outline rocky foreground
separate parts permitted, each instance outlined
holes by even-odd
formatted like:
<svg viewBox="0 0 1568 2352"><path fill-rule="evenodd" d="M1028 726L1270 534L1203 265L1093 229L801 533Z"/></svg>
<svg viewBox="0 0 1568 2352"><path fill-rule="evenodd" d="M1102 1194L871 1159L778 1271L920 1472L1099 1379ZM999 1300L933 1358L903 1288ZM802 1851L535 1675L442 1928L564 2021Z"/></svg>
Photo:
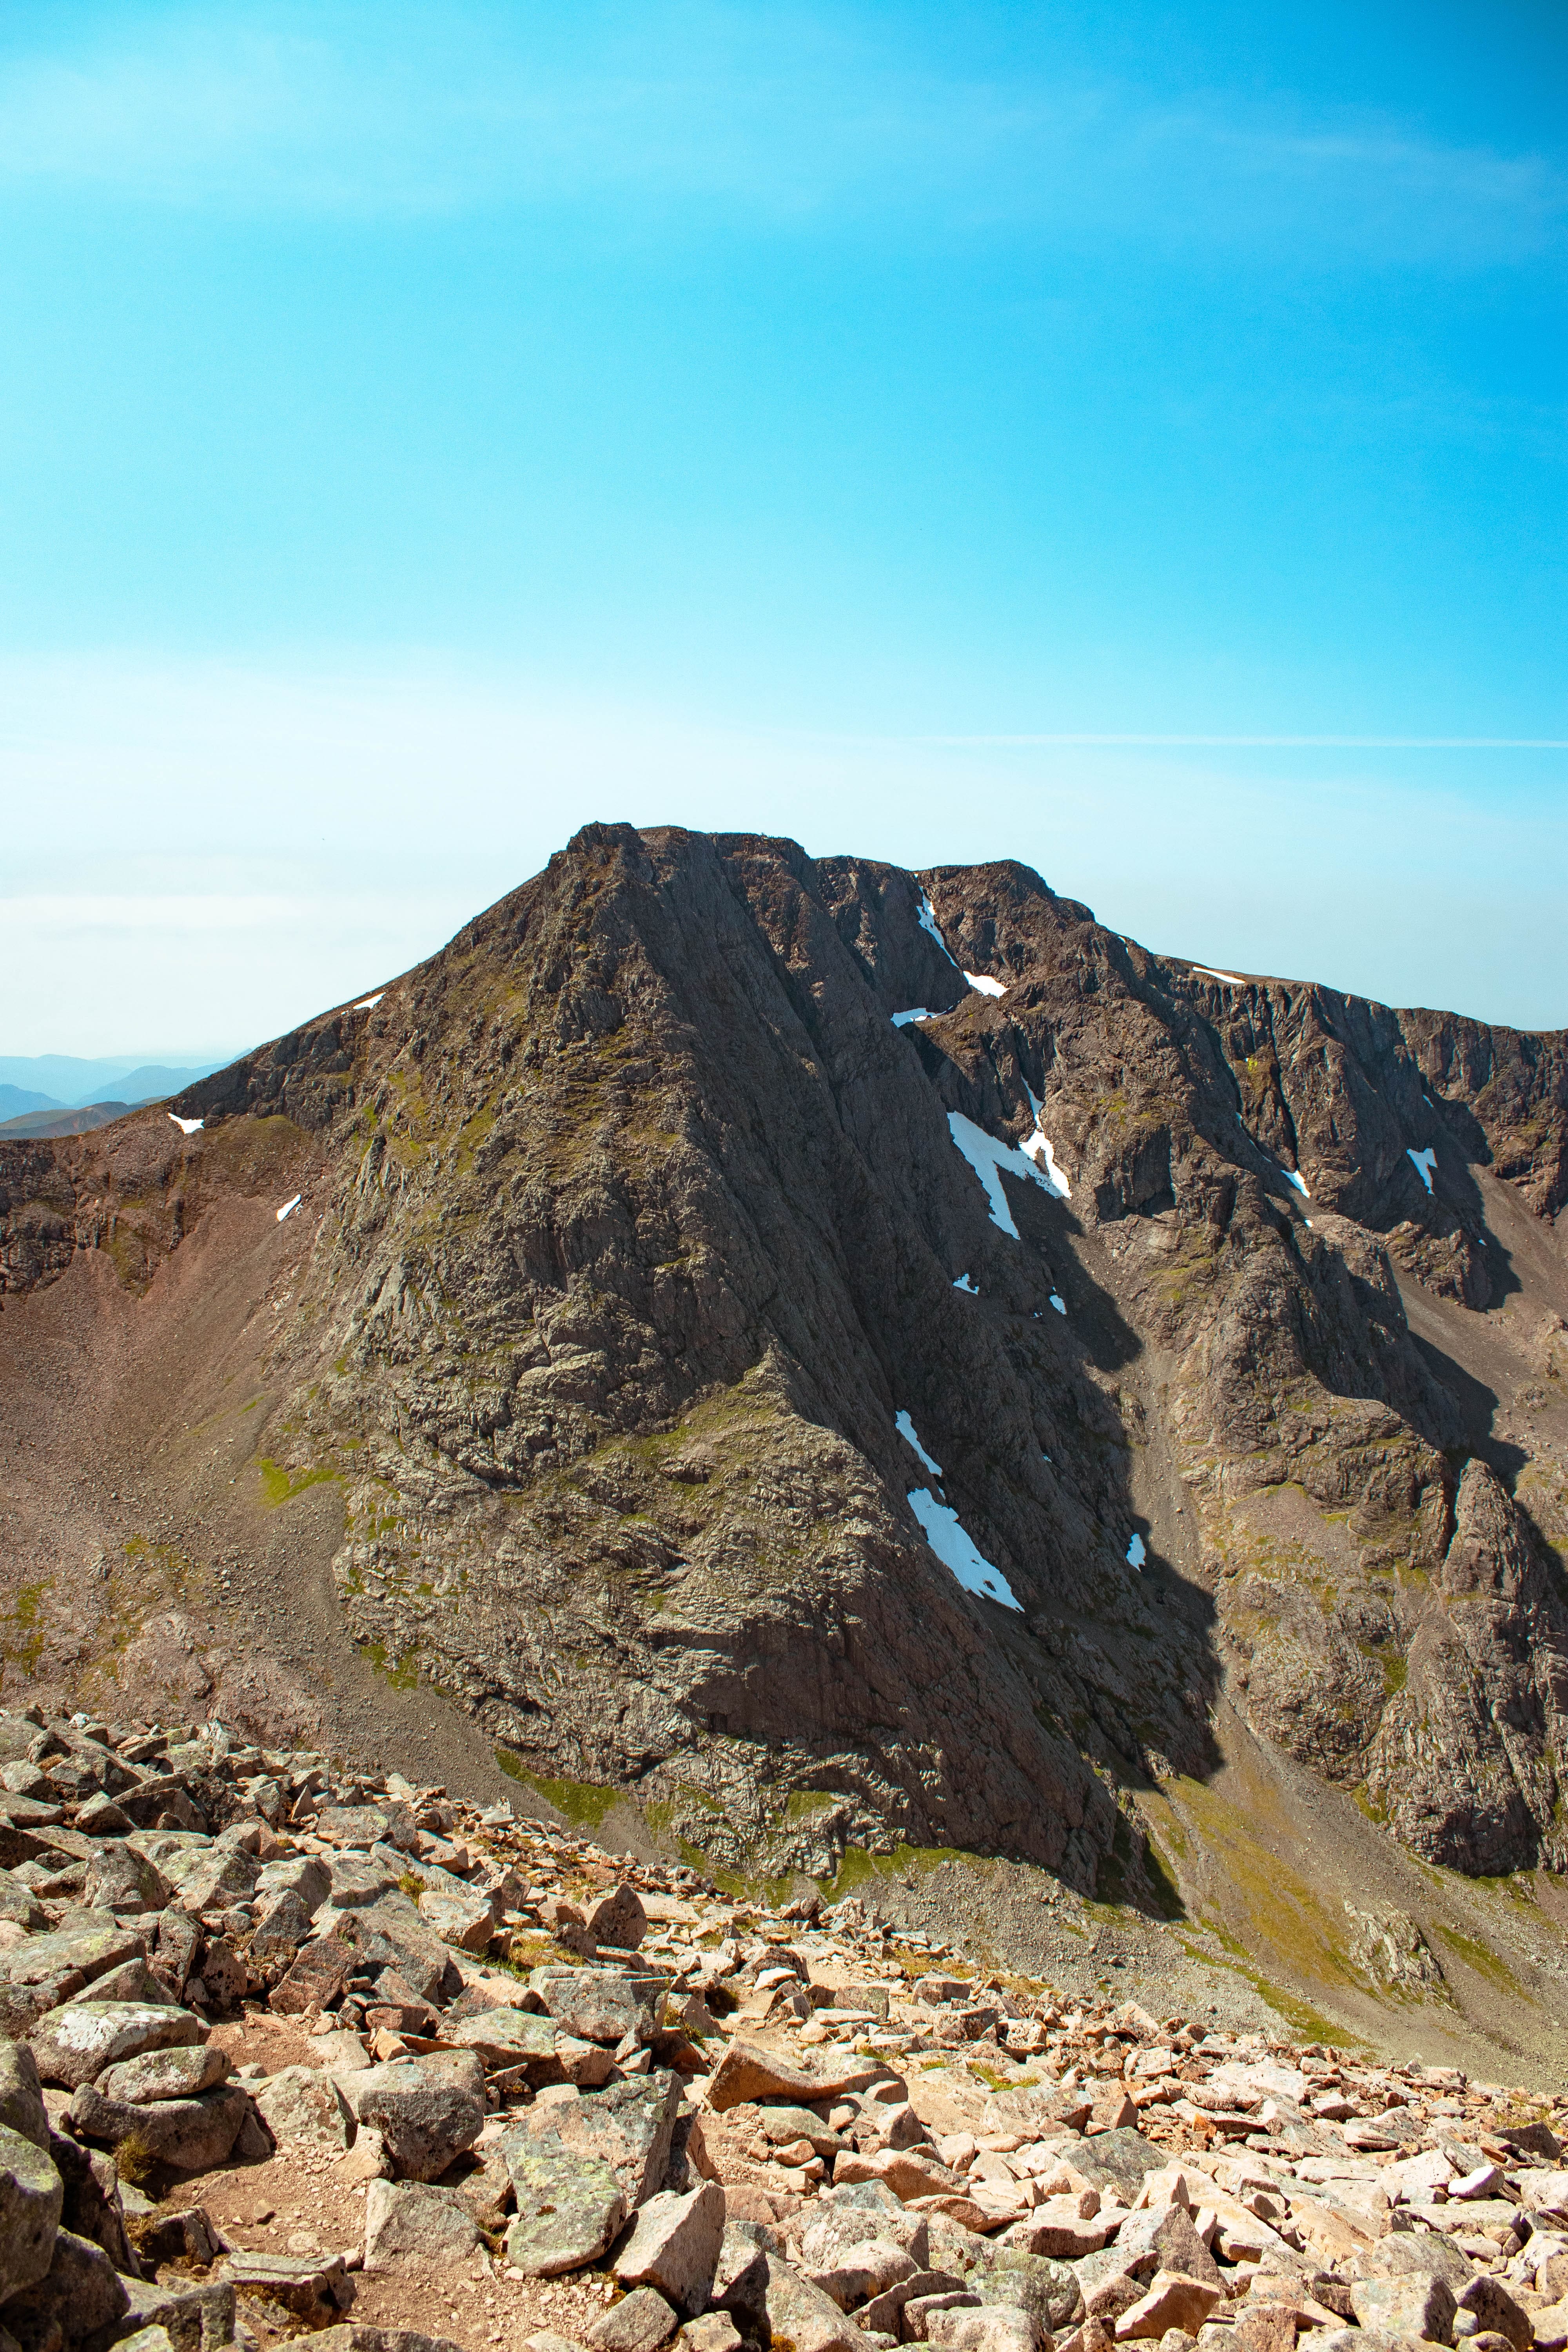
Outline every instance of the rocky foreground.
<svg viewBox="0 0 1568 2352"><path fill-rule="evenodd" d="M345 1777L320 1755L243 1747L216 1722L182 1733L31 1712L0 1722L0 2352L209 2352L313 2333L322 2352L420 2352L434 2340L542 2352L650 2352L678 2337L694 2352L849 2352L918 2341L960 2352L1101 2352L1113 2342L1159 2338L1166 2352L1286 2352L1301 2333L1325 2352L1469 2339L1478 2352L1568 2348L1568 2174L1556 2130L1564 2103L1469 2082L1459 2073L1158 2020L1133 2005L1064 2007L1038 1982L987 1975L933 1940L894 1937L851 1903L753 1910L683 1868L644 1865L500 1805L481 1813L398 1778Z"/></svg>

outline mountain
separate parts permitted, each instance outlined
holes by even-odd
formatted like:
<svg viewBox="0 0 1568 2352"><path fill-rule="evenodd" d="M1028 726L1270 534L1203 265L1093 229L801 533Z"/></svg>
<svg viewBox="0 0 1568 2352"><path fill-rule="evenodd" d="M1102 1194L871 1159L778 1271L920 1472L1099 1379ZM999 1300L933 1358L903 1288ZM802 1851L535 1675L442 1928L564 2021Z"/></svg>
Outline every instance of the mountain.
<svg viewBox="0 0 1568 2352"><path fill-rule="evenodd" d="M0 1122L5 1122L33 1113L63 1108L50 1096L0 1082Z"/></svg>
<svg viewBox="0 0 1568 2352"><path fill-rule="evenodd" d="M185 1066L152 1063L137 1064L114 1079L114 1094L132 1104L162 1099L184 1089L210 1073L217 1065L207 1061ZM93 1089L89 1088L74 1097L75 1106L86 1108Z"/></svg>
<svg viewBox="0 0 1568 2352"><path fill-rule="evenodd" d="M0 1056L0 1105L6 1101L9 1087L35 1094L31 1105L16 1104L5 1115L18 1116L24 1109L50 1107L80 1108L109 1098L132 1103L162 1098L220 1066L216 1058L184 1057L178 1064L130 1055L88 1058L51 1055L37 1056Z"/></svg>
<svg viewBox="0 0 1568 2352"><path fill-rule="evenodd" d="M907 872L759 838L598 825L364 1010L341 1008L188 1088L173 1105L76 1139L0 1145L0 1401L16 1438L6 1502L17 1594L0 1638L5 1675L231 1715L276 1738L407 1739L456 1787L504 1769L592 1821L616 1808L642 1836L742 1877L941 1881L1016 1947L1045 1932L1057 1885L1101 1898L1110 1936L1166 1917L1184 1951L1380 2033L1419 2000L1427 2050L1479 2033L1544 2050L1558 2029L1568 1763L1568 1276L1555 1223L1568 1191L1568 1042L1149 955L1017 864Z"/></svg>
<svg viewBox="0 0 1568 2352"><path fill-rule="evenodd" d="M61 1137L87 1132L123 1118L135 1105L124 1100L112 1100L70 1108L56 1105L8 1119L0 1126L0 1139Z"/></svg>

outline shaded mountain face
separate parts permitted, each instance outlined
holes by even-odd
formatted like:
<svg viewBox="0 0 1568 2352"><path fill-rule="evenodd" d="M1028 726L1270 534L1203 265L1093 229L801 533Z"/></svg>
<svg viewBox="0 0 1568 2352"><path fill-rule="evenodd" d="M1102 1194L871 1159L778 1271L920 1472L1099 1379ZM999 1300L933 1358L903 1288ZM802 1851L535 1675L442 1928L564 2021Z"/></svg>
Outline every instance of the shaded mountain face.
<svg viewBox="0 0 1568 2352"><path fill-rule="evenodd" d="M247 1441L289 1489L333 1484L332 1585L351 1634L390 1676L438 1685L531 1771L628 1790L656 1829L732 1866L826 1874L849 1844L970 1847L1037 1862L1090 1889L1114 1853L1119 1885L1155 1895L1131 1797L1212 1769L1219 1698L1424 1857L1474 1874L1568 1864L1567 1286L1553 1223L1568 1192L1568 1049L1563 1042L1152 958L1014 864L912 874L761 838L595 826L415 972L193 1087L174 1106L89 1136L0 1150L7 1318L97 1254L155 1312L162 1269L231 1195L299 1189L292 1270L268 1305L268 1421Z"/></svg>

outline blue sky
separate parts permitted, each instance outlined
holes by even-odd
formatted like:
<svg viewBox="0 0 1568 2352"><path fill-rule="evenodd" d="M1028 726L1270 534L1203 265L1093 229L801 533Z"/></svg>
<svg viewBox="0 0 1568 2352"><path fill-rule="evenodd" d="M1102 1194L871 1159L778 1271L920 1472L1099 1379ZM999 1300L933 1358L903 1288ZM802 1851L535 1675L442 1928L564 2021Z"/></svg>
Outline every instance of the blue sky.
<svg viewBox="0 0 1568 2352"><path fill-rule="evenodd" d="M914 864L1016 855L1152 946L1542 1026L1568 1022L1563 267L1568 223L1568 29L1546 6L944 5L208 6L118 5L0 17L0 757L11 809L0 890L0 1046L8 1052L217 1049L271 1033L424 954L593 815L765 829Z"/></svg>

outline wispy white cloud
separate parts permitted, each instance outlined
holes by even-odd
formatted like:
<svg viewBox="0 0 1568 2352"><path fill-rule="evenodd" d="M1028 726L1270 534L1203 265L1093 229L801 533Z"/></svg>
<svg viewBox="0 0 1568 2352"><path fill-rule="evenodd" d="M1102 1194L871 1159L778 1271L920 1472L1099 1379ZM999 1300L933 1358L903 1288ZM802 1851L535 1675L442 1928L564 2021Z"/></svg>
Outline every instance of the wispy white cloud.
<svg viewBox="0 0 1568 2352"><path fill-rule="evenodd" d="M369 10L324 1L309 11L284 5L108 14L93 41L51 42L47 15L28 16L0 64L0 186L91 189L165 204L369 216L518 205L610 207L629 225L688 215L777 226L869 221L896 235L991 231L1276 248L1313 256L1474 263L1521 258L1560 240L1568 213L1568 179L1551 158L1447 145L1378 119L1317 118L1240 100L1173 105L1147 90L1038 70L1003 82L935 69L853 30L852 20L766 7L603 6L574 12L568 38L548 16L478 5Z"/></svg>
<svg viewBox="0 0 1568 2352"><path fill-rule="evenodd" d="M960 747L1010 749L1063 747L1093 748L1318 750L1469 751L1568 751L1568 739L1536 738L1276 734L1073 733L1063 732L921 737L909 740Z"/></svg>

